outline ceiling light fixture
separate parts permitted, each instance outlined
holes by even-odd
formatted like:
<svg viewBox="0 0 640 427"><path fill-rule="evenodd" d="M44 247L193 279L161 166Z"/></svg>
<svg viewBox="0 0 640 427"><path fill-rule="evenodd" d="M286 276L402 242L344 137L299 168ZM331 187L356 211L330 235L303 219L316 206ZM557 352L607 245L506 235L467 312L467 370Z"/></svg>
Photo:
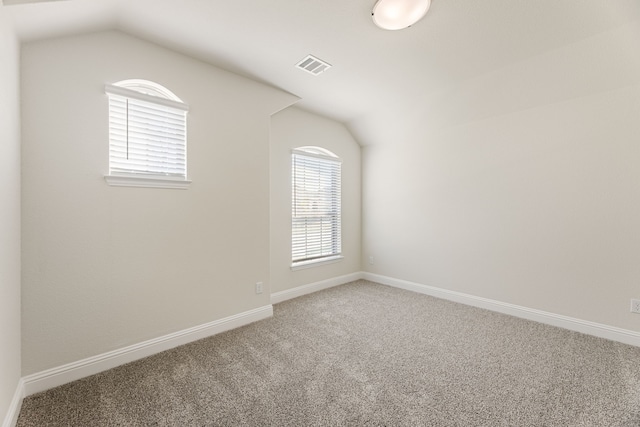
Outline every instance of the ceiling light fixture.
<svg viewBox="0 0 640 427"><path fill-rule="evenodd" d="M432 0L378 0L372 11L372 17L375 24L381 28L389 30L397 30L406 28L414 24L424 17L429 9Z"/></svg>

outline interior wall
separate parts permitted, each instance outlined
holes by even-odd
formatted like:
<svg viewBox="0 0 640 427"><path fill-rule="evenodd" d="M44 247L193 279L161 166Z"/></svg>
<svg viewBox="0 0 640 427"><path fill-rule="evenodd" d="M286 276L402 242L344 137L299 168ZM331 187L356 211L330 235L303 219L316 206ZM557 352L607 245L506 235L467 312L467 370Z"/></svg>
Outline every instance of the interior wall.
<svg viewBox="0 0 640 427"><path fill-rule="evenodd" d="M361 188L360 147L346 128L342 124L295 107L290 107L273 115L271 125L271 170L270 174L271 200L271 291L276 292L360 271L361 221ZM295 271L291 271L291 184L291 150L303 146L317 146L330 150L342 159L342 248L344 259L338 262Z"/></svg>
<svg viewBox="0 0 640 427"><path fill-rule="evenodd" d="M425 107L407 122L406 132L386 136L395 143L363 149L363 267L375 273L640 332L640 315L630 313L630 298L640 298L640 221L640 145L637 140L640 133L640 23L636 23L563 47L466 82L432 99L425 97ZM374 255L374 266L364 261Z"/></svg>
<svg viewBox="0 0 640 427"><path fill-rule="evenodd" d="M271 114L293 103L298 98L119 32L106 32L24 44L22 52L23 302L23 376L270 304L268 292L255 294L255 282L262 281L269 288L269 131ZM103 178L108 172L108 100L103 85L134 78L151 80L167 87L191 107L188 116L188 176L193 182L188 190L109 187Z"/></svg>
<svg viewBox="0 0 640 427"><path fill-rule="evenodd" d="M20 212L20 130L19 101L19 46L10 24L4 15L4 11L0 5L0 82L0 350L0 422L4 420L18 385L21 374L20 315L20 283L21 253L20 230L21 225Z"/></svg>

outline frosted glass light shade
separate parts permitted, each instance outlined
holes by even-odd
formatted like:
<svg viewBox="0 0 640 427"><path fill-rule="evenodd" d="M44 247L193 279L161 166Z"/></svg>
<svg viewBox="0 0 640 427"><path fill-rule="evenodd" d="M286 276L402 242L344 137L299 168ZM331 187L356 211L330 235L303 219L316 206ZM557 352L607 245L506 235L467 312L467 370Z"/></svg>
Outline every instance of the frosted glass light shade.
<svg viewBox="0 0 640 427"><path fill-rule="evenodd" d="M372 11L372 17L375 24L381 28L389 30L397 30L407 28L423 18L429 9L432 0L378 0Z"/></svg>

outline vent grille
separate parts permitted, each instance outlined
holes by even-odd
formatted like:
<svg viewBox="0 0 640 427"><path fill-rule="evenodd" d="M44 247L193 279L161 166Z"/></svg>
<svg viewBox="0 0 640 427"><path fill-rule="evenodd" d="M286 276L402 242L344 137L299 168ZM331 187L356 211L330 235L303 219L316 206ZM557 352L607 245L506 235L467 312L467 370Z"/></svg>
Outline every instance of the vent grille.
<svg viewBox="0 0 640 427"><path fill-rule="evenodd" d="M332 65L311 55L307 55L306 57L296 64L296 67L314 75L318 75L330 68Z"/></svg>

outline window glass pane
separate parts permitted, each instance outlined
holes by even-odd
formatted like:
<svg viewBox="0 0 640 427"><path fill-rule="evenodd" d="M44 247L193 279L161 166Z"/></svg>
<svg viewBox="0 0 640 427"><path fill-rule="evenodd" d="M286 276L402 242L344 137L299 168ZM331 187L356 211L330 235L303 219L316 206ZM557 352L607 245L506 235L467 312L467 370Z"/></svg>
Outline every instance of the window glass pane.
<svg viewBox="0 0 640 427"><path fill-rule="evenodd" d="M341 251L341 164L339 160L320 155L316 152L311 152L307 155L296 151L292 156L292 259L293 263L314 260L339 255Z"/></svg>
<svg viewBox="0 0 640 427"><path fill-rule="evenodd" d="M154 96L148 96L150 92L142 87L134 90L130 80L126 85L107 90L109 97L109 136L110 140L109 155L110 174L119 173L181 178L186 180L186 109L182 109L177 96L167 97L172 103L167 104L161 93L161 89L172 95L169 91L149 81L149 87L154 89ZM143 81L136 81L137 86L141 85ZM142 98L138 93L143 94Z"/></svg>

